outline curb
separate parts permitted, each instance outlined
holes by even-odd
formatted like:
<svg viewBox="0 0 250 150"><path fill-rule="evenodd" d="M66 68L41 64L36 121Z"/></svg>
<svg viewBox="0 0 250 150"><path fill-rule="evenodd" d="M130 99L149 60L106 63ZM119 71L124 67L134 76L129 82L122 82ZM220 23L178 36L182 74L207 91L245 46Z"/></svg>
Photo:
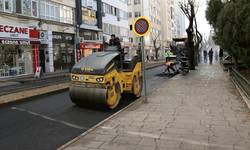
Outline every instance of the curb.
<svg viewBox="0 0 250 150"><path fill-rule="evenodd" d="M142 101L144 98L144 96L143 96L139 98L127 106L117 112L109 117L105 119L99 123L92 127L88 130L75 138L58 148L57 150L62 150L66 148L68 148L66 147L72 144L81 138L85 136L95 129L99 127L100 126L114 117L118 115L123 112L123 111L127 109L133 105L137 103L141 102L142 105L143 103L143 101ZM170 81L173 78L170 78L170 79L165 82L164 82L146 94L148 95L155 91L157 89L163 84Z"/></svg>
<svg viewBox="0 0 250 150"><path fill-rule="evenodd" d="M0 104L0 108L6 107L11 105L18 104L20 103L29 101L34 100L36 99L45 97L56 94L63 92L65 92L69 90L69 87L65 88L49 92L36 95L24 98L19 99L12 101L11 101L4 103Z"/></svg>

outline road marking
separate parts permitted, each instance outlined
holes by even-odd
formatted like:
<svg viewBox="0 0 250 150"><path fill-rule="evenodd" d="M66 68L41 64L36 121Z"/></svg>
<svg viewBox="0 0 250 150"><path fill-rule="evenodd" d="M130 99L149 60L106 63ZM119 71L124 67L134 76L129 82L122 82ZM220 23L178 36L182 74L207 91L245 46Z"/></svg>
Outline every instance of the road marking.
<svg viewBox="0 0 250 150"><path fill-rule="evenodd" d="M54 119L50 117L35 113L36 112L33 112L19 108L15 107L13 107L10 109L17 110L21 111L26 112L33 115L42 117L43 118L51 121L58 122L71 127L83 130L88 130L89 128L84 127L70 123L63 121L59 121L61 120Z"/></svg>

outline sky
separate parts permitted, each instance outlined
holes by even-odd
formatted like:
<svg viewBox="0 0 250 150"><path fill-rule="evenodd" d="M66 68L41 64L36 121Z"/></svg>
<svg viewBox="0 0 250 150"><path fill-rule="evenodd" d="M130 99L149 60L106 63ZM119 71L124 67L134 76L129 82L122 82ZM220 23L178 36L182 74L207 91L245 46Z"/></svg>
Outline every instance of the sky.
<svg viewBox="0 0 250 150"><path fill-rule="evenodd" d="M210 26L207 21L205 17L205 11L207 6L206 4L206 0L200 0L200 7L196 16L197 18L198 29L203 36L203 33L205 33L206 37L209 35L210 30ZM185 24L186 28L188 27L189 23L188 19L186 18Z"/></svg>

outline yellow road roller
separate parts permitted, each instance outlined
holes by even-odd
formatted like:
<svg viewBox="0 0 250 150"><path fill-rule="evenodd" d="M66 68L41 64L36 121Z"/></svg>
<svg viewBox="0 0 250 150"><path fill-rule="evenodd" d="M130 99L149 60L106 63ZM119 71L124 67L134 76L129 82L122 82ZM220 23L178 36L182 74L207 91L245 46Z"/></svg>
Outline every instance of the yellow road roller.
<svg viewBox="0 0 250 150"><path fill-rule="evenodd" d="M97 52L83 58L72 68L71 73L71 84L69 89L69 93L71 101L76 104L89 103L102 104L106 106L111 109L114 109L118 105L121 98L121 93L132 93L136 97L140 97L142 90L142 68L141 59L140 55L135 55L132 59L128 60L124 60L124 53L119 51L117 47L113 47L109 46L105 52Z"/></svg>

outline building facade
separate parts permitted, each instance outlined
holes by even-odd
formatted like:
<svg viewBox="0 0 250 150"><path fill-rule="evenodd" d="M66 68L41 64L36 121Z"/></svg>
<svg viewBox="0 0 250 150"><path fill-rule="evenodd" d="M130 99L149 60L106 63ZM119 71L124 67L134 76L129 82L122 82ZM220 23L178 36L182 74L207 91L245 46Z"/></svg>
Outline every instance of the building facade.
<svg viewBox="0 0 250 150"><path fill-rule="evenodd" d="M168 50L170 45L172 41L172 31L171 14L171 10L170 3L171 5L171 0L161 0L162 5L161 3L162 16L161 21L162 19L162 36L161 34L162 38L162 44L163 50L165 50L166 53L166 50Z"/></svg>
<svg viewBox="0 0 250 150"><path fill-rule="evenodd" d="M128 35L129 37L128 29L129 31L128 24L128 9L127 0L116 0L114 3L114 0L102 0L102 23L103 37L103 41L104 49L109 43L110 38L111 40L111 34L115 34L117 38L118 37L119 37L121 42L122 47L128 47L129 45L129 40Z"/></svg>
<svg viewBox="0 0 250 150"><path fill-rule="evenodd" d="M142 16L148 18L151 23L151 27L150 31L148 35L144 36L145 46L145 52L150 58L151 59L156 59L155 52L155 48L153 42L155 39L156 41L156 48L161 47L158 51L158 58L162 58L164 57L165 49L167 46L171 41L171 36L169 36L169 32L170 19L170 7L169 0L128 0L128 7L129 37L129 41L134 49L138 49L139 45L140 42L141 44L141 38L134 33L133 28L133 24L134 22L137 18Z"/></svg>
<svg viewBox="0 0 250 150"><path fill-rule="evenodd" d="M54 72L54 68L58 70L67 69L67 63L75 59L74 49L75 21L75 0L28 0L0 0L0 18L1 22L0 27L0 39L1 37L0 46L0 70L1 76L8 76L29 74L33 74L38 66L41 66L45 72Z"/></svg>
<svg viewBox="0 0 250 150"><path fill-rule="evenodd" d="M182 37L186 36L185 25L185 16L181 9L180 10L179 4L179 0L175 1L176 0L171 0L171 14L172 30L172 37Z"/></svg>

